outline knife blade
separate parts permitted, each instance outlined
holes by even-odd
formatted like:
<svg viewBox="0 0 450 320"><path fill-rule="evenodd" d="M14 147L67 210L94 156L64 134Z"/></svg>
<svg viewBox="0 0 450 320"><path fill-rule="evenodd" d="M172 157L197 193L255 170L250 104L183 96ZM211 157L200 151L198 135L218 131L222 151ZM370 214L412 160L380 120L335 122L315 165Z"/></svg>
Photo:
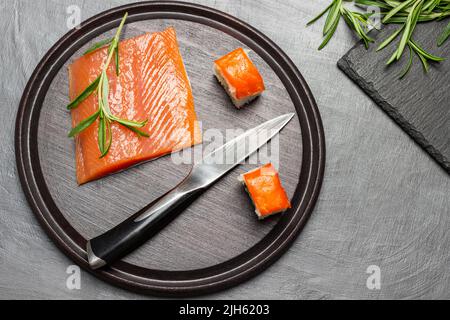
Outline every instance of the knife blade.
<svg viewBox="0 0 450 320"><path fill-rule="evenodd" d="M189 175L179 185L132 216L112 229L97 237L88 241L87 246L88 261L91 268L95 270L111 264L120 259L137 248L150 238L155 235L179 214L200 195L215 183L276 136L291 120L295 114L287 114L266 122L254 128L231 140L204 157L200 163L195 164Z"/></svg>

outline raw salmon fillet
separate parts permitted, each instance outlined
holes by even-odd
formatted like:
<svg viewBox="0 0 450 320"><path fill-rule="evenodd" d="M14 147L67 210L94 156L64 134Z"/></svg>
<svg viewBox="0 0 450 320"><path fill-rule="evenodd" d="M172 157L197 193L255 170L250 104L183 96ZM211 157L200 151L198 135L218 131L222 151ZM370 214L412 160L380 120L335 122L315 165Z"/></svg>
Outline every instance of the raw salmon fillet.
<svg viewBox="0 0 450 320"><path fill-rule="evenodd" d="M76 137L76 166L78 183L82 184L127 168L138 163L156 158L201 143L201 134L195 111L191 87L179 49L174 28L170 28L162 32L150 33L123 41L119 44L120 76L116 76L114 63L111 63L107 73L110 85L109 103L112 113L119 118L136 121L150 120L142 130L150 134L149 138L139 136L125 127L113 122L111 128L113 140L111 148L107 156L101 159L98 144L98 121ZM69 66L69 94L72 101L100 74L107 55L107 48L102 48L78 59ZM93 94L71 112L74 127L81 121L96 112L98 108L97 95Z"/></svg>

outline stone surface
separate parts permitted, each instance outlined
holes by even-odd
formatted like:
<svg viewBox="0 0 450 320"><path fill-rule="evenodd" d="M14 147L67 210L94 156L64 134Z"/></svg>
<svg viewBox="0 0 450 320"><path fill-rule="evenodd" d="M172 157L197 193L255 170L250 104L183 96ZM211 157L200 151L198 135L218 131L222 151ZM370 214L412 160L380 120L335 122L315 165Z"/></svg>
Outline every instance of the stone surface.
<svg viewBox="0 0 450 320"><path fill-rule="evenodd" d="M450 233L449 198L450 180L446 172L402 130L365 94L337 68L336 63L356 42L344 24L340 25L335 37L323 51L317 52L323 21L306 28L305 23L328 4L329 0L303 1L202 1L198 2L232 14L256 27L277 43L292 59L307 80L315 96L323 118L327 140L327 164L323 188L316 209L301 236L279 261L265 272L240 286L206 297L214 299L272 298L279 299L388 299L393 298L450 299ZM86 19L108 8L129 2L122 0L100 1L65 0L13 0L0 2L0 21L2 48L0 52L0 119L2 123L0 127L0 257L0 298L63 299L135 299L152 298L134 294L111 286L82 271L81 290L70 290L66 287L67 269L72 263L47 237L31 212L21 190L15 166L14 149L14 122L18 104L25 85L38 61L53 44L67 32L67 8L74 4L81 8L82 18ZM369 290L366 285L367 270L372 264L381 268L381 290Z"/></svg>
<svg viewBox="0 0 450 320"><path fill-rule="evenodd" d="M398 78L410 56L407 48L401 61L389 67L385 66L396 47L396 43L379 52L376 51L376 45L371 46L368 51L361 42L351 50L338 62L338 66L354 81L388 114L450 174L450 64L446 62L438 64L433 63L428 75L424 72L418 57L414 55L414 63L409 73L403 79ZM415 40L422 47L429 52L447 58L450 54L450 40L440 47L436 46L436 40L449 21L445 21L418 26L413 36ZM399 26L389 26L377 34L378 43L387 38Z"/></svg>

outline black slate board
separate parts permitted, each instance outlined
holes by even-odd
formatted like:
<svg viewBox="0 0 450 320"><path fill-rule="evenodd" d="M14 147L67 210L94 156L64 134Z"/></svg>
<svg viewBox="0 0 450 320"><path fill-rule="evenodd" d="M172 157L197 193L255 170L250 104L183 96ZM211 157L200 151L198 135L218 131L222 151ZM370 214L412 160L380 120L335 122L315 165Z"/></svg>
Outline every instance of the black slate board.
<svg viewBox="0 0 450 320"><path fill-rule="evenodd" d="M450 174L450 61L445 61L439 64L434 64L428 74L424 72L417 56L414 57L414 63L408 75L400 80L399 76L409 56L408 52L405 52L400 62L386 68L386 62L392 54L396 46L392 44L382 51L376 52L377 45L371 45L367 51L362 43L358 43L338 62L338 66L356 83L391 117ZM424 48L430 52L450 59L450 40L442 46L437 48L436 39L448 23L448 18L444 22L420 24L417 28L413 37ZM374 36L378 43L390 35L398 26L388 26Z"/></svg>

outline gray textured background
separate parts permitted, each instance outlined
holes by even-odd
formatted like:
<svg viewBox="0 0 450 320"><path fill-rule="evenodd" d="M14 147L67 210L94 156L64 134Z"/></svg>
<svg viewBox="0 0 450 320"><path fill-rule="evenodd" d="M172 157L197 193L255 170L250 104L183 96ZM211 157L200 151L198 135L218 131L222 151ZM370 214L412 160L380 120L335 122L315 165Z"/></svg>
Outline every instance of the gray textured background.
<svg viewBox="0 0 450 320"><path fill-rule="evenodd" d="M305 23L327 4L329 0L311 1L205 1L199 2L232 14L253 25L274 40L293 60L306 78L316 98L323 118L327 139L327 166L323 189L314 213L302 234L288 252L270 269L252 280L232 289L207 297L212 298L340 299L355 298L385 299L390 298L450 298L450 235L449 231L450 177L355 85L338 70L335 63L355 43L352 34L341 24L336 37L324 51L317 53L316 48L320 42L321 23L306 29ZM128 1L82 1L18 0L0 2L0 27L2 31L2 49L0 55L1 120L0 169L0 298L65 298L69 299L138 298L143 297L110 286L83 272L81 290L70 291L66 287L66 269L71 263L49 240L32 214L21 191L15 168L13 143L14 120L21 93L34 67L52 44L68 31L66 25L66 7L72 3L82 7L83 20L103 10ZM366 270L371 264L381 267L381 290L371 291L366 288Z"/></svg>

